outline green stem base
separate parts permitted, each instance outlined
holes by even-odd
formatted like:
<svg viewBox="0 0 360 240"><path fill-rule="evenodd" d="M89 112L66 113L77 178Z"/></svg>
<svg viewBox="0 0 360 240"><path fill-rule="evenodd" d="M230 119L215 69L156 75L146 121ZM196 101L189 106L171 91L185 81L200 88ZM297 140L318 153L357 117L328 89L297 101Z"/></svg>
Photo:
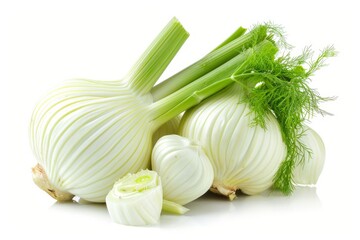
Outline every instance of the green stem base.
<svg viewBox="0 0 360 240"><path fill-rule="evenodd" d="M165 200L163 200L163 203L162 210L169 213L180 215L182 215L189 211L189 209L181 205L171 201Z"/></svg>

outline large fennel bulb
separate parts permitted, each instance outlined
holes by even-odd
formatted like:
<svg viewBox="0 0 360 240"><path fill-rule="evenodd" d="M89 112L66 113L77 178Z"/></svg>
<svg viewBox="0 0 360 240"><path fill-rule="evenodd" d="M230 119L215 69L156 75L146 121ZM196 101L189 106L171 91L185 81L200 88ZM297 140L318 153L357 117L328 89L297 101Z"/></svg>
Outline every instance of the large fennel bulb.
<svg viewBox="0 0 360 240"><path fill-rule="evenodd" d="M148 166L148 160L151 150L151 142L153 127L149 117L147 104L151 103L151 98L140 98L133 94L131 88L124 83L86 80L74 80L65 82L62 86L54 90L41 102L37 106L33 114L31 124L31 138L32 146L40 164L45 167L48 177L53 185L65 192L69 192L90 201L101 202L104 198L113 184L119 177L131 172L135 172Z"/></svg>
<svg viewBox="0 0 360 240"><path fill-rule="evenodd" d="M266 130L258 126L249 127L253 120L253 116L249 110L248 105L242 102L239 93L241 90L239 84L233 84L219 93L209 98L195 107L186 112L181 121L180 130L180 134L190 139L203 147L212 164L214 171L214 181L212 187L212 191L228 196L231 199L235 197L235 191L239 189L243 192L250 195L259 193L269 188L272 184L274 175L278 169L286 154L286 148L282 140L281 134L278 123L273 115L269 114L266 120Z"/></svg>
<svg viewBox="0 0 360 240"><path fill-rule="evenodd" d="M50 189L48 193L58 200L68 200L57 196L67 196L76 195L86 200L96 202L104 202L107 194L116 180L128 173L135 172L149 165L152 142L152 135L156 129L169 119L156 120L160 109L164 110L169 107L157 108L152 105L153 101L150 91L153 86L189 35L174 17L157 37L122 81L100 81L81 79L65 81L43 98L36 107L31 118L30 131L31 145L39 163L38 167L33 169L35 182L43 189ZM41 184L45 178L49 183ZM36 173L40 169L42 174Z"/></svg>

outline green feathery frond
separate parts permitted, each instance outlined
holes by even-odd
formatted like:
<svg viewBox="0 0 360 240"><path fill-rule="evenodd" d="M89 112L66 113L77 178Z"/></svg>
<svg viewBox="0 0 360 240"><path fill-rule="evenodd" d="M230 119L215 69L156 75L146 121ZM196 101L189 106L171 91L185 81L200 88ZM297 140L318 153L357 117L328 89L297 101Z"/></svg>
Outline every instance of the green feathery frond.
<svg viewBox="0 0 360 240"><path fill-rule="evenodd" d="M283 140L287 148L287 155L274 177L274 188L280 190L285 194L290 194L293 189L292 175L294 167L298 164L302 163L307 156L311 151L299 140L304 133L304 122L312 117L317 113L323 114L327 113L320 108L320 103L333 99L323 97L314 89L311 88L308 83L313 73L325 65L325 60L336 55L335 48L331 46L324 49L316 59L312 58L313 52L309 47L305 48L302 54L292 58L289 53L284 54L274 59L271 54L262 52L248 59L246 66L247 70L242 69L234 73L233 78L236 82L242 85L244 90L244 96L243 101L249 104L251 110L254 114L253 124L266 128L266 117L270 113L274 114L279 124L282 134ZM273 31L276 32L276 25Z"/></svg>

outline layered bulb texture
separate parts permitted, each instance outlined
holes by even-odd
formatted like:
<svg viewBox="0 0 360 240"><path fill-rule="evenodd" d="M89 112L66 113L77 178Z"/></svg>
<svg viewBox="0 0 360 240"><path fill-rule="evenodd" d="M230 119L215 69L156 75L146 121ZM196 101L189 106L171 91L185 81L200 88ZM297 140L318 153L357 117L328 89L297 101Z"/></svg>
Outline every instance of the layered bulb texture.
<svg viewBox="0 0 360 240"><path fill-rule="evenodd" d="M325 146L320 136L317 132L311 128L307 126L305 126L304 132L301 138L302 143L308 148L308 154L305 155L304 161L300 163L295 167L293 179L295 184L302 185L315 185L318 181L324 166L326 153L325 152Z"/></svg>
<svg viewBox="0 0 360 240"><path fill-rule="evenodd" d="M161 182L160 178L156 172L148 170L142 170L134 174L128 174L116 182L111 190L106 197L106 203L108 211L113 221L117 223L127 225L140 226L159 223L159 221L162 208L162 203L163 199Z"/></svg>
<svg viewBox="0 0 360 240"><path fill-rule="evenodd" d="M202 146L214 169L214 181L210 191L224 195L232 199L236 197L236 191L239 190L246 194L251 195L259 194L272 187L275 175L286 156L287 150L283 140L280 127L274 115L270 112L266 117L265 128L254 124L254 114L250 109L249 105L242 100L241 95L242 89L240 85L233 84L185 113L181 121L179 131L181 135ZM300 140L307 150L302 161L295 166L293 172L293 185L312 185L316 184L323 168L325 157L325 148L320 136L305 124Z"/></svg>
<svg viewBox="0 0 360 240"><path fill-rule="evenodd" d="M135 172L148 166L148 161L151 150L152 131L144 132L144 128L152 128L148 120L146 102L151 103L151 98L140 98L134 95L128 86L124 83L87 80L80 79L67 81L53 91L41 102L37 106L33 114L31 124L31 139L32 147L39 162L45 169L48 177L56 189L76 195L86 200L96 202L103 202L106 195L114 183L119 177L131 172ZM141 125L143 128L135 127Z"/></svg>
<svg viewBox="0 0 360 240"><path fill-rule="evenodd" d="M165 27L155 39L126 76L122 80L114 81L107 81L80 79L64 81L51 91L37 104L31 118L30 131L30 140L33 151L38 161L37 167L33 169L34 182L56 199L61 201L70 200L75 195L85 200L93 202L104 202L107 194L118 179L129 173L134 173L149 167L153 134L167 119L160 121L156 120L160 109L153 106L153 98L150 91L153 86L187 38L188 34L179 22L174 18Z"/></svg>
<svg viewBox="0 0 360 240"><path fill-rule="evenodd" d="M203 147L212 164L214 171L214 180L211 190L226 196L233 200L236 190L240 190L245 193L251 195L260 193L267 189L272 185L274 174L275 174L286 155L286 148L283 142L279 126L274 116L269 114L266 120L266 130L258 126L252 126L253 116L249 109L249 106L242 101L240 96L241 88L238 84L233 84L216 95L206 100L202 103L186 112L181 122L180 129L180 134L190 139Z"/></svg>
<svg viewBox="0 0 360 240"><path fill-rule="evenodd" d="M163 191L164 199L181 205L184 205L196 199L209 190L213 181L214 175L212 166L202 147L198 145L186 138L178 135L166 135L159 139L155 145L152 154L152 169L157 172L163 180Z"/></svg>

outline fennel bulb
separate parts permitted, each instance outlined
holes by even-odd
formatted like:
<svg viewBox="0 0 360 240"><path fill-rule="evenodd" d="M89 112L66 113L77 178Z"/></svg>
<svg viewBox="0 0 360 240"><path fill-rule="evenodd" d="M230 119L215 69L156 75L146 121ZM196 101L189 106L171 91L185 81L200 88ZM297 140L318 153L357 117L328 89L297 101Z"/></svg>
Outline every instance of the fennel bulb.
<svg viewBox="0 0 360 240"><path fill-rule="evenodd" d="M208 158L200 146L195 144L186 138L178 135L166 135L158 140L153 149L151 161L153 170L157 172L163 180L163 193L164 199L181 205L184 205L198 198L210 189L214 178L213 168Z"/></svg>
<svg viewBox="0 0 360 240"><path fill-rule="evenodd" d="M30 126L30 139L32 148L40 166L33 169L35 183L58 201L70 200L74 195L91 202L104 202L106 196L116 180L129 173L133 173L146 168L150 165L151 150L153 133L162 125L179 114L232 83L234 71L241 72L246 69L248 59L264 51L263 57L273 58L277 48L272 41L266 40L267 27L259 27L245 34L241 33L237 38L210 53L193 65L171 78L155 89L153 86L189 35L176 19L172 19L149 47L124 79L117 81L104 81L76 79L63 82L40 101L33 113Z"/></svg>
<svg viewBox="0 0 360 240"><path fill-rule="evenodd" d="M125 83L85 80L72 80L63 83L63 85L52 92L36 107L32 119L32 142L35 153L38 157L40 164L46 168L46 174L53 185L65 192L69 192L86 200L96 202L103 202L106 195L116 179L130 172L135 172L148 166L147 158L151 151L151 140L154 127L149 120L149 112L145 103L152 100L137 97ZM143 131L148 128L153 131Z"/></svg>
<svg viewBox="0 0 360 240"><path fill-rule="evenodd" d="M144 225L155 224L159 222L162 206L163 197L162 192L161 182L160 178L156 172L147 170L143 170L133 174L128 174L116 182L111 190L106 197L106 205L111 218L114 222L126 225L140 226Z"/></svg>
<svg viewBox="0 0 360 240"><path fill-rule="evenodd" d="M214 96L209 98L195 107L187 111L182 119L180 129L180 134L188 138L203 147L212 164L214 171L214 179L211 190L214 192L227 196L231 199L235 198L235 192L239 189L243 192L250 195L259 193L269 188L272 184L273 177L284 158L286 154L286 147L282 140L280 129L275 117L270 113L266 118L266 130L259 126L249 127L253 120L254 115L250 111L248 104L241 102L239 95L242 87L237 84L233 84Z"/></svg>
<svg viewBox="0 0 360 240"><path fill-rule="evenodd" d="M315 185L317 182L323 169L325 160L325 146L321 138L318 133L311 128L306 126L303 134L300 140L309 148L310 152L306 155L304 160L295 167L294 172L294 183L301 185Z"/></svg>

